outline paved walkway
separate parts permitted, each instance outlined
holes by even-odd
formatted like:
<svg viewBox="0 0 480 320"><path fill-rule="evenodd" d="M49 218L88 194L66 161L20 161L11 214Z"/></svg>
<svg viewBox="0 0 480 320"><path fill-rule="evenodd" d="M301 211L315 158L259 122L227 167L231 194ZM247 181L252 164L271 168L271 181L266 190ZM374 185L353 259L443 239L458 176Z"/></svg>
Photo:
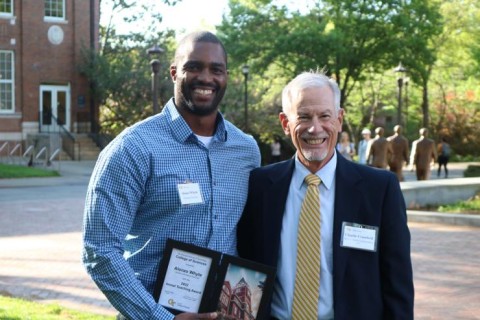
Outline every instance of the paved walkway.
<svg viewBox="0 0 480 320"><path fill-rule="evenodd" d="M417 223L409 223L412 236L412 257L414 273L414 281L416 293L415 298L415 319L436 319L456 320L463 319L480 319L480 228L433 224Z"/></svg>
<svg viewBox="0 0 480 320"><path fill-rule="evenodd" d="M458 178L462 178L464 170L468 167L469 164L480 165L480 163L475 162L471 163L448 163L449 175L449 179ZM416 175L415 171L405 169L403 172L404 176L406 182L411 182L416 181ZM445 180L443 167L439 178L437 175L437 165L431 170L431 174L429 180Z"/></svg>
<svg viewBox="0 0 480 320"><path fill-rule="evenodd" d="M82 162L62 162L59 168L62 178L0 179L0 295L16 296L42 302L56 302L67 307L110 315L115 315L115 311L87 275L81 264L81 232L85 191L94 162ZM415 319L480 319L480 233L480 228L476 227L409 222L412 235L412 254L415 278L416 296ZM451 164L450 178L461 177L461 173L465 165ZM405 172L407 182L415 179L412 172Z"/></svg>
<svg viewBox="0 0 480 320"><path fill-rule="evenodd" d="M19 297L42 302L56 302L64 306L109 315L116 313L86 273L81 263L81 239L84 199L88 182L94 162L89 162L62 162L59 169L63 177L4 180L0 179L0 271L0 294Z"/></svg>

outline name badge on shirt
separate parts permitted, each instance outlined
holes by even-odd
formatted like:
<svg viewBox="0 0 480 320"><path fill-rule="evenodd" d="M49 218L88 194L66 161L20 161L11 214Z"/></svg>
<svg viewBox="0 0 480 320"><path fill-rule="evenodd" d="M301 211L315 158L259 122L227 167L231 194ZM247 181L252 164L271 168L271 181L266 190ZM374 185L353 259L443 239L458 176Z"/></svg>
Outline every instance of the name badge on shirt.
<svg viewBox="0 0 480 320"><path fill-rule="evenodd" d="M180 199L182 205L186 205L197 204L203 203L203 201L201 193L200 186L198 183L186 182L187 183L182 183L177 185Z"/></svg>
<svg viewBox="0 0 480 320"><path fill-rule="evenodd" d="M377 248L378 232L379 227L358 224L356 223L343 222L342 226L342 230L340 244L341 247L363 250L369 251L376 252Z"/></svg>

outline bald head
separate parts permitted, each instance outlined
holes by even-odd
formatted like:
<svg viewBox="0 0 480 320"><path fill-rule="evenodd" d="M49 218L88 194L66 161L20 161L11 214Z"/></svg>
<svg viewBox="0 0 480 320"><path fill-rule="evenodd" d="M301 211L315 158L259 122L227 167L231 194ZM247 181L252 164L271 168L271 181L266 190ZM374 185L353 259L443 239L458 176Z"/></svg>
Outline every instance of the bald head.
<svg viewBox="0 0 480 320"><path fill-rule="evenodd" d="M225 64L227 61L227 54L223 43L219 40L217 36L210 32L206 31L197 31L186 35L185 37L181 39L179 43L175 52L174 63L175 64L184 57L185 53L189 51L188 49L195 43L199 42L203 42L216 44L220 45L223 51L225 59Z"/></svg>

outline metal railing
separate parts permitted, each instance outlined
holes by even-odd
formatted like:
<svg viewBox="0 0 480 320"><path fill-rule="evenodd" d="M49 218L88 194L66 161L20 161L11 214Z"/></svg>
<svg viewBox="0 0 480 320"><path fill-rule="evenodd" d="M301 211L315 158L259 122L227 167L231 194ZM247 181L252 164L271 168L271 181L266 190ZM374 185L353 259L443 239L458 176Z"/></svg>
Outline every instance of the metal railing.
<svg viewBox="0 0 480 320"><path fill-rule="evenodd" d="M45 166L46 167L48 163L49 155L48 157L47 147L42 147L39 151L35 156L35 160L39 161L42 156L43 156L42 162L43 166Z"/></svg>
<svg viewBox="0 0 480 320"><path fill-rule="evenodd" d="M28 166L33 166L34 163L33 162L34 154L35 150L35 146L33 145L29 145L24 153L23 152L22 158L26 159L30 159L26 161Z"/></svg>
<svg viewBox="0 0 480 320"><path fill-rule="evenodd" d="M50 163L54 161L57 157L58 155L58 159L59 161L61 160L60 157L61 149L59 148L57 148L51 155L49 159L49 161Z"/></svg>
<svg viewBox="0 0 480 320"><path fill-rule="evenodd" d="M62 149L60 148L55 149L52 153L49 152L50 148L46 146L42 147L37 153L35 145L29 145L26 150L21 156L23 160L25 165L32 166L36 166L41 165L44 167L50 167L56 158L59 163L61 160L61 153ZM57 165L60 167L60 164Z"/></svg>
<svg viewBox="0 0 480 320"><path fill-rule="evenodd" d="M9 144L8 142L4 142L0 148L0 155L4 149L8 149L7 150L8 153Z"/></svg>
<svg viewBox="0 0 480 320"><path fill-rule="evenodd" d="M110 135L99 133L89 133L88 135L95 143L100 149L101 150L103 150L113 139L114 138Z"/></svg>
<svg viewBox="0 0 480 320"><path fill-rule="evenodd" d="M9 155L10 157L14 157L16 152L17 152L18 149L19 153L20 156L21 153L22 145L21 143L17 143L14 148L10 151Z"/></svg>
<svg viewBox="0 0 480 320"><path fill-rule="evenodd" d="M6 162L3 159L6 158L8 159L9 153L10 153L9 148L9 142L4 142L0 148L0 159L2 159L3 160L0 162ZM6 155L6 157L1 154L5 153ZM6 153L4 151L5 149Z"/></svg>
<svg viewBox="0 0 480 320"><path fill-rule="evenodd" d="M63 122L49 112L45 113L39 111L39 133L56 133L60 135L62 139L62 147L65 152L69 155L71 159L76 159L76 155L81 153L78 149L76 154L76 148L80 149L80 146L76 143L76 139L71 132L67 130Z"/></svg>

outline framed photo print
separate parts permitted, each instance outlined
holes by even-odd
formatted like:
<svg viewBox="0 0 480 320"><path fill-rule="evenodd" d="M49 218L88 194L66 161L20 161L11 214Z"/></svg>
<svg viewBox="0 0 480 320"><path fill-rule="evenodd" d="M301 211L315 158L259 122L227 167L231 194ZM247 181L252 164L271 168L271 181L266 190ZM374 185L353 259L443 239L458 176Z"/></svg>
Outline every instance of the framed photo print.
<svg viewBox="0 0 480 320"><path fill-rule="evenodd" d="M275 268L271 267L251 261L227 255L223 255L220 269L217 276L217 289L215 295L216 307L216 311L221 313L221 319L227 319L231 320L242 319L266 319L267 305L270 301L273 291L273 286L275 274Z"/></svg>
<svg viewBox="0 0 480 320"><path fill-rule="evenodd" d="M156 283L154 291L154 297L157 302L174 314L185 312L199 313L212 311L211 306L211 299L215 286L216 274L222 253L174 240L168 238L163 257L160 264Z"/></svg>

